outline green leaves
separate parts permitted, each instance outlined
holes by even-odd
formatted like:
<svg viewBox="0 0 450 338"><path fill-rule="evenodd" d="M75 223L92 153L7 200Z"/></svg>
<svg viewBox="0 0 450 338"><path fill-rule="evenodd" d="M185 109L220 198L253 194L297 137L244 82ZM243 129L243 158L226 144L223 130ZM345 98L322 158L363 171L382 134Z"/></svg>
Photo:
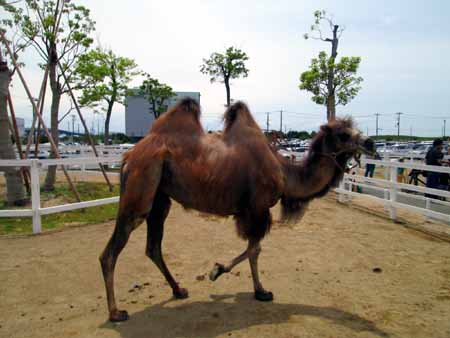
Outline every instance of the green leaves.
<svg viewBox="0 0 450 338"><path fill-rule="evenodd" d="M158 79L154 78L147 74L145 79L139 89L139 94L143 95L147 99L150 104L151 113L153 113L155 118L158 118L167 108L166 104L167 100L176 95L175 94L171 87L163 83L160 83Z"/></svg>
<svg viewBox="0 0 450 338"><path fill-rule="evenodd" d="M128 89L128 84L134 76L138 75L140 72L136 70L137 66L134 60L116 55L110 50L106 51L97 48L79 57L75 70L73 80L76 89L81 90L81 95L79 99L81 105L85 106L96 107L106 104L108 108L102 108L111 114L112 105L116 102L123 103Z"/></svg>
<svg viewBox="0 0 450 338"><path fill-rule="evenodd" d="M215 52L211 54L210 59L203 59L203 63L200 67L201 74L202 73L209 76L212 83L218 81L222 83L231 79L242 77L247 77L249 72L245 65L245 61L249 59L245 52L235 47L229 47L223 54Z"/></svg>
<svg viewBox="0 0 450 338"><path fill-rule="evenodd" d="M331 95L336 95L337 99L336 105L345 105L353 99L358 93L361 88L360 85L364 78L356 76L361 59L360 57L342 57L338 63L333 58L329 58L326 52L321 51L318 58L312 58L310 69L301 74L299 88L313 93L312 101L318 104L327 104L327 98ZM332 83L329 82L331 77ZM330 78L330 72L332 75Z"/></svg>
<svg viewBox="0 0 450 338"><path fill-rule="evenodd" d="M82 6L78 6L71 1L67 1L25 0L24 5L26 15L17 16L17 25L21 30L23 34L34 46L44 61L47 62L50 55L57 55L59 61L64 59L67 62L75 59L81 54L91 45L93 41L89 34L95 29L95 23L89 16L89 10Z"/></svg>

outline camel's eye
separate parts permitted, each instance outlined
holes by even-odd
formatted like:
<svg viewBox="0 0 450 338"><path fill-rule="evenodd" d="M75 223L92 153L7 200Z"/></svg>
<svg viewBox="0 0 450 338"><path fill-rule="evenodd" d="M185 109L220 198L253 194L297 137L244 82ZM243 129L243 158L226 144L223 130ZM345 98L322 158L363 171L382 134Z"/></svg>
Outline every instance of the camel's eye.
<svg viewBox="0 0 450 338"><path fill-rule="evenodd" d="M345 142L349 141L350 137L351 138L350 134L346 133L341 133L343 134L339 134L338 137L341 142Z"/></svg>

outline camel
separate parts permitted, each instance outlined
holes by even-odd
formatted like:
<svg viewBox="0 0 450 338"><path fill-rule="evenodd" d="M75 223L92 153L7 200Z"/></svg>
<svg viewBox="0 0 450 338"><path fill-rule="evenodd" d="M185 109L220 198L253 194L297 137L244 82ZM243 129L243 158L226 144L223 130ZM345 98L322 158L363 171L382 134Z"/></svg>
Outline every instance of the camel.
<svg viewBox="0 0 450 338"><path fill-rule="evenodd" d="M212 282L224 273L229 272L238 264L248 258L250 264L255 298L260 301L273 301L273 293L265 290L258 276L258 257L261 251L260 242L270 230L272 219L270 210L280 199L283 220L291 220L302 215L309 200L325 194L343 178L344 168L349 159L362 151L373 152L374 142L362 136L350 119L338 119L322 126L312 142L307 156L298 164L292 163L281 156L269 144L265 136L253 118L246 104L237 102L228 108L224 115L224 129L221 135L205 133L200 122L200 105L192 98L184 98L155 121L149 133L129 151L124 154L120 174L120 199L115 229L100 258L106 290L110 321L123 321L128 319L128 313L117 309L114 291L114 270L118 256L126 244L132 231L146 219L147 231L146 255L155 263L171 287L174 297L179 299L188 298L188 291L180 286L165 264L161 248L165 220L169 212L172 198L186 208L222 216L234 215L238 236L248 242L247 248L227 264L216 263L209 276Z"/></svg>

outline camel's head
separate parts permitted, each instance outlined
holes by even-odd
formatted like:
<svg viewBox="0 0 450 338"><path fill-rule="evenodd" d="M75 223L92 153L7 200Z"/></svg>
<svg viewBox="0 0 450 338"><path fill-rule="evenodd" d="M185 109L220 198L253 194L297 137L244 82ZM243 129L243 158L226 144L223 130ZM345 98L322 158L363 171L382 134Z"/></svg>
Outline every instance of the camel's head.
<svg viewBox="0 0 450 338"><path fill-rule="evenodd" d="M342 156L349 160L352 156L359 160L360 153L364 153L372 155L375 153L375 145L372 139L365 136L355 127L352 118L346 118L342 119L337 119L321 126L319 134L322 137L321 152L337 156Z"/></svg>

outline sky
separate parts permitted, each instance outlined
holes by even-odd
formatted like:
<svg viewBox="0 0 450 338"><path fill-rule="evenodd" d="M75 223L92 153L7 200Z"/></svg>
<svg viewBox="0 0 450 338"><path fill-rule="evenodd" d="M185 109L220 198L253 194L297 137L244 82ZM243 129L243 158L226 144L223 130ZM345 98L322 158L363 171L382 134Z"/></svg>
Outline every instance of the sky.
<svg viewBox="0 0 450 338"><path fill-rule="evenodd" d="M222 129L221 119L226 98L224 84L211 82L199 70L202 60L214 52L221 52L231 45L241 49L250 57L247 66L250 76L232 81L231 98L247 102L261 128L265 128L268 111L271 129L280 129L280 110L283 110L283 130L317 130L326 119L326 107L312 103L310 93L298 89L300 74L308 69L312 58L322 50L329 52L330 43L302 38L313 22L313 12L317 9L324 9L333 15L333 21L345 28L339 43L338 56L358 56L362 58L359 73L364 79L362 89L356 98L347 105L337 107L338 115L352 115L363 133L375 134L376 113L380 113L379 122L380 134L397 134L396 113L401 111L400 134L424 136L442 136L444 120L450 121L450 70L448 59L450 52L450 1L444 0L335 1L317 0L312 1L224 0L157 1L133 0L98 0L94 1L76 1L90 8L92 17L96 22L96 30L93 35L96 42L122 56L133 58L141 69L169 85L176 91L197 91L201 93L202 121L204 128L211 130ZM37 97L43 73L36 65L40 60L30 50L24 57L26 64L24 74L33 92ZM31 106L17 77L13 81L12 93L17 115L26 119L26 125L31 124ZM124 107L116 104L111 123L111 131L124 131ZM94 117L88 108L83 114L92 126ZM62 103L61 115L69 108L69 102L66 97ZM136 78L130 86L138 86L143 78ZM48 104L44 113L48 121L49 109ZM68 120L64 120L61 127L67 129ZM450 134L450 122L445 133Z"/></svg>

